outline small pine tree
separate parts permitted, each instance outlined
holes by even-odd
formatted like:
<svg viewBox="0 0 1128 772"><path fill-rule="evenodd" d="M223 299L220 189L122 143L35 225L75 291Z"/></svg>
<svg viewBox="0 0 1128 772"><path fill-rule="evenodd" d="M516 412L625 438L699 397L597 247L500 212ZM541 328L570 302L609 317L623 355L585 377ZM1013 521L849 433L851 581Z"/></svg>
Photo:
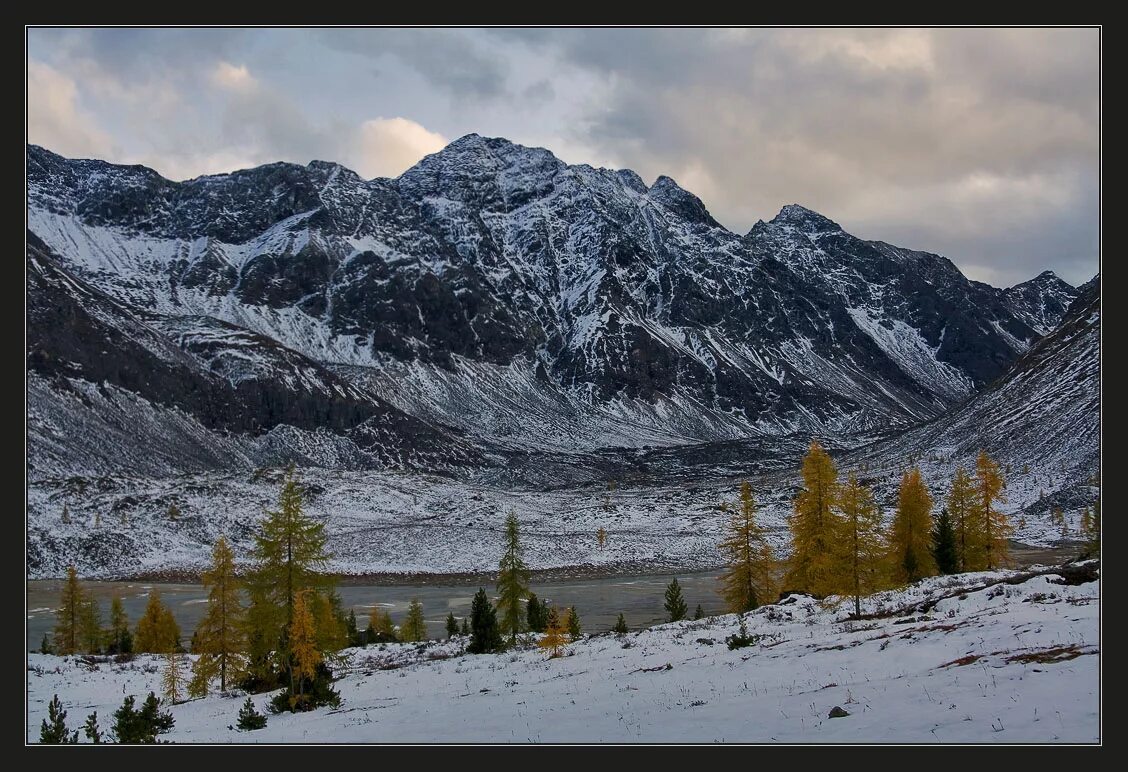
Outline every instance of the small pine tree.
<svg viewBox="0 0 1128 772"><path fill-rule="evenodd" d="M565 616L566 620L565 626L571 641L576 641L580 639L582 635L582 629L580 617L574 605L567 609Z"/></svg>
<svg viewBox="0 0 1128 772"><path fill-rule="evenodd" d="M354 609L350 608L346 621L346 630L350 646L361 646L360 633L357 626L357 621Z"/></svg>
<svg viewBox="0 0 1128 772"><path fill-rule="evenodd" d="M48 719L44 719L41 724L40 744L70 744L77 743L78 732L70 733L67 728L65 721L68 712L64 710L56 693L48 706Z"/></svg>
<svg viewBox="0 0 1128 772"><path fill-rule="evenodd" d="M530 592L527 602L526 613L529 630L536 633L544 632L546 624L546 615L547 611L545 605L539 599L535 593Z"/></svg>
<svg viewBox="0 0 1128 772"><path fill-rule="evenodd" d="M452 611L449 611L446 620L446 630L448 638L456 636L458 633L458 623Z"/></svg>
<svg viewBox="0 0 1128 772"><path fill-rule="evenodd" d="M51 654L51 648L48 637L47 633L44 633L40 646L39 653L44 654Z"/></svg>
<svg viewBox="0 0 1128 772"><path fill-rule="evenodd" d="M508 634L512 646L516 641L516 636L521 632L524 620L520 601L529 594L528 583L530 572L522 557L523 549L520 543L519 526L515 513L510 512L505 522L505 548L499 564L499 571L497 581L499 620L502 631Z"/></svg>
<svg viewBox="0 0 1128 772"><path fill-rule="evenodd" d="M94 527L100 527L101 523L101 519L100 510L95 510Z"/></svg>
<svg viewBox="0 0 1128 772"><path fill-rule="evenodd" d="M975 512L976 499L973 478L962 466L958 466L953 478L946 504L955 534L958 571L963 572L982 570L986 564L986 558L981 531Z"/></svg>
<svg viewBox="0 0 1128 772"><path fill-rule="evenodd" d="M598 548L602 553L606 540L607 532L602 526L596 532Z"/></svg>
<svg viewBox="0 0 1128 772"><path fill-rule="evenodd" d="M468 618L464 617L461 624L460 634L464 636L468 636L471 634L471 630Z"/></svg>
<svg viewBox="0 0 1128 772"><path fill-rule="evenodd" d="M478 654L494 652L501 648L502 641L495 610L483 588L479 588L473 599L471 612L470 633L471 639L466 651L471 653Z"/></svg>
<svg viewBox="0 0 1128 772"><path fill-rule="evenodd" d="M665 591L664 607L667 612L667 622L674 622L683 620L688 610L688 607L684 599L676 576L667 587Z"/></svg>
<svg viewBox="0 0 1128 772"><path fill-rule="evenodd" d="M109 640L109 652L115 654L127 654L132 652L132 636L129 629L129 622L125 611L123 601L120 596L114 596L111 601Z"/></svg>
<svg viewBox="0 0 1128 772"><path fill-rule="evenodd" d="M701 605L702 604L698 604L695 609L693 620L699 620L705 618L705 613Z"/></svg>
<svg viewBox="0 0 1128 772"><path fill-rule="evenodd" d="M83 730L86 737L92 744L102 744L103 734L98 724L98 717L96 711L88 716L83 726Z"/></svg>
<svg viewBox="0 0 1128 772"><path fill-rule="evenodd" d="M956 538L952 520L946 508L942 508L940 513L935 522L935 526L932 536L933 543L932 550L937 567L941 574L947 575L957 573L959 569Z"/></svg>
<svg viewBox="0 0 1128 772"><path fill-rule="evenodd" d="M114 733L119 744L151 744L156 742L157 735L170 731L175 723L171 713L160 711L160 700L150 691L140 710L134 709L135 699L132 695L125 697L122 705L114 714Z"/></svg>
<svg viewBox="0 0 1128 772"><path fill-rule="evenodd" d="M412 599L405 619L400 629L400 636L403 641L408 642L422 641L427 639L427 629L425 624L423 611L421 603L418 599Z"/></svg>
<svg viewBox="0 0 1128 772"><path fill-rule="evenodd" d="M162 678L162 693L169 703L176 704L182 700L184 685L184 677L180 655L174 652L165 653L166 662Z"/></svg>
<svg viewBox="0 0 1128 772"><path fill-rule="evenodd" d="M71 521L68 504L64 503L61 518L61 523L70 525Z"/></svg>
<svg viewBox="0 0 1128 772"><path fill-rule="evenodd" d="M560 656L562 646L566 644L566 630L562 622L559 610L554 606L549 609L547 616L545 633L537 645L550 651L550 658L555 658Z"/></svg>
<svg viewBox="0 0 1128 772"><path fill-rule="evenodd" d="M257 711L251 698L247 697L243 705L238 713L237 728L242 731L252 731L265 728L267 724L267 717Z"/></svg>
<svg viewBox="0 0 1128 772"><path fill-rule="evenodd" d="M170 521L175 522L179 519L180 515L180 510L175 502L171 502L168 508L167 512L167 516Z"/></svg>
<svg viewBox="0 0 1128 772"><path fill-rule="evenodd" d="M629 632L629 630L623 614L619 613L616 623L612 628L612 631L618 635L623 635Z"/></svg>

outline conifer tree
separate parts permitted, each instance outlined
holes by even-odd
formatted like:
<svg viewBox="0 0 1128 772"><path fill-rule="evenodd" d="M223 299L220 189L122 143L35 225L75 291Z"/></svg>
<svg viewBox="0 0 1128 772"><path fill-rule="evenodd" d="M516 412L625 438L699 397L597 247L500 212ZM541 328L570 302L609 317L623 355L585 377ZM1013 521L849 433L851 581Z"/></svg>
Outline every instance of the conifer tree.
<svg viewBox="0 0 1128 772"><path fill-rule="evenodd" d="M88 716L83 726L84 736L93 744L102 744L103 734L98 724L97 712L96 711Z"/></svg>
<svg viewBox="0 0 1128 772"><path fill-rule="evenodd" d="M71 519L69 513L69 506L65 503L62 511L61 520L62 524L71 524Z"/></svg>
<svg viewBox="0 0 1128 772"><path fill-rule="evenodd" d="M845 485L840 488L838 505L844 530L844 547L846 553L850 592L854 595L855 616L860 616L860 597L864 594L869 594L879 587L882 562L886 548L881 523L881 515L871 490L859 482L855 474L851 473Z"/></svg>
<svg viewBox="0 0 1128 772"><path fill-rule="evenodd" d="M676 576L667 587L665 591L664 607L667 613L667 622L675 622L684 619L688 609L688 607L682 595L681 589Z"/></svg>
<svg viewBox="0 0 1128 772"><path fill-rule="evenodd" d="M179 508L175 502L171 502L168 508L167 512L167 516L169 520L175 522L179 519L180 513Z"/></svg>
<svg viewBox="0 0 1128 772"><path fill-rule="evenodd" d="M350 608L346 622L346 629L350 646L360 646L360 633L357 627L357 622L354 608Z"/></svg>
<svg viewBox="0 0 1128 772"><path fill-rule="evenodd" d="M308 600L314 619L315 628L317 633L317 646L327 660L335 660L337 653L348 645L346 620L341 608L340 596L333 587L321 593L310 593Z"/></svg>
<svg viewBox="0 0 1128 772"><path fill-rule="evenodd" d="M175 723L171 713L160 711L160 700L150 691L140 710L134 709L135 699L131 694L125 698L122 705L114 714L114 733L119 744L155 744L157 735L169 731Z"/></svg>
<svg viewBox="0 0 1128 772"><path fill-rule="evenodd" d="M514 512L510 512L506 519L505 528L506 535L504 552L499 564L499 572L497 580L499 621L501 630L509 636L511 646L515 643L517 634L521 631L524 616L521 601L529 593L528 584L530 572L522 557L523 550L520 544L519 533L519 524Z"/></svg>
<svg viewBox="0 0 1128 772"><path fill-rule="evenodd" d="M306 599L310 591L302 590L295 597L291 607L292 619L288 629L288 647L290 658L290 665L288 672L290 678L289 691L289 704L292 711L304 710L308 701L306 693L308 683L313 681L317 674L317 666L322 662L322 656L318 648L313 615Z"/></svg>
<svg viewBox="0 0 1128 772"><path fill-rule="evenodd" d="M50 644L48 634L44 632L41 642L40 646L39 653L44 654L51 654L52 650Z"/></svg>
<svg viewBox="0 0 1128 772"><path fill-rule="evenodd" d="M562 622L559 610L554 606L548 610L545 633L538 643L539 647L550 650L550 658L559 657L561 648L567 641L565 628Z"/></svg>
<svg viewBox="0 0 1128 772"><path fill-rule="evenodd" d="M332 590L334 579L323 572L331 558L326 549L327 538L324 525L305 514L302 501L303 494L292 465L285 475L277 509L268 511L255 540L253 551L255 567L248 577L248 594L250 601L248 612L250 650L253 670L266 676L264 685L269 682L271 672L283 671L286 683L294 684L298 679L291 671L295 664L287 645L288 633L293 625L295 599L307 590L327 594ZM312 620L315 609L321 612L324 622L325 612L318 602L306 597L303 601ZM326 637L343 638L342 631L322 630L322 646ZM273 668L268 655L272 650L277 669ZM316 637L316 622L311 622L310 628Z"/></svg>
<svg viewBox="0 0 1128 772"><path fill-rule="evenodd" d="M239 592L239 583L235 573L234 553L222 535L213 546L211 567L201 575L203 584L208 593L207 611L197 627L195 651L200 654L193 666L193 696L203 696L211 679L218 676L221 692L227 692L228 677L241 675L246 663L244 652L247 648L244 612ZM199 691L202 684L203 694Z"/></svg>
<svg viewBox="0 0 1128 772"><path fill-rule="evenodd" d="M85 593L78 581L76 568L71 564L67 569L67 575L61 595L59 606L56 612L56 624L54 630L54 652L60 656L78 653L81 646L81 616L86 601Z"/></svg>
<svg viewBox="0 0 1128 772"><path fill-rule="evenodd" d="M618 635L622 635L628 633L629 629L625 620L624 616L620 611L616 622L612 629L612 631Z"/></svg>
<svg viewBox="0 0 1128 772"><path fill-rule="evenodd" d="M242 731L252 731L264 728L267 724L267 717L257 711L251 698L247 697L238 714L236 727Z"/></svg>
<svg viewBox="0 0 1128 772"><path fill-rule="evenodd" d="M580 617L574 605L566 609L565 618L565 627L571 641L576 641L580 639L582 635L582 629Z"/></svg>
<svg viewBox="0 0 1128 772"><path fill-rule="evenodd" d="M699 620L705 618L705 613L701 604L697 604L695 610L693 620Z"/></svg>
<svg viewBox="0 0 1128 772"><path fill-rule="evenodd" d="M162 693L171 704L175 704L181 701L185 684L180 654L173 652L165 653L165 667L162 678Z"/></svg>
<svg viewBox="0 0 1128 772"><path fill-rule="evenodd" d="M394 642L397 638L395 628L389 612L382 610L378 606L374 606L370 612L369 617L369 642Z"/></svg>
<svg viewBox="0 0 1128 772"><path fill-rule="evenodd" d="M460 632L462 636L471 636L471 630L468 618L464 617L462 620Z"/></svg>
<svg viewBox="0 0 1128 772"><path fill-rule="evenodd" d="M750 483L745 480L741 486L739 507L724 509L731 513L725 532L725 539L720 543L719 548L726 562L726 567L720 578L721 594L729 611L739 613L751 610L771 599L774 591L775 558L770 545L765 538L763 529L756 523L755 516L756 507Z"/></svg>
<svg viewBox="0 0 1128 772"><path fill-rule="evenodd" d="M939 572L946 575L958 573L958 557L955 533L951 518L946 508L942 508L940 514L936 519L935 526L932 536L933 544L932 551Z"/></svg>
<svg viewBox="0 0 1128 772"><path fill-rule="evenodd" d="M414 642L427 640L427 632L422 605L418 599L412 599L409 605L407 614L403 623L400 628L400 638L406 642Z"/></svg>
<svg viewBox="0 0 1128 772"><path fill-rule="evenodd" d="M904 473L900 486L897 511L894 518L890 542L890 560L893 583L900 585L907 584L937 573L936 564L931 551L931 537L933 525L931 516L932 500L920 474L919 468L914 466Z"/></svg>
<svg viewBox="0 0 1128 772"><path fill-rule="evenodd" d="M179 646L180 631L177 622L169 609L162 604L158 590L152 589L150 593L145 612L139 621L134 639L135 651L149 653L167 653L176 651Z"/></svg>
<svg viewBox="0 0 1128 772"><path fill-rule="evenodd" d="M527 603L526 611L528 626L531 631L537 633L543 632L545 628L547 611L545 605L539 599L535 593L530 592Z"/></svg>
<svg viewBox="0 0 1128 772"><path fill-rule="evenodd" d="M130 632L128 618L125 611L123 601L120 596L114 596L111 601L109 638L110 642L109 651L115 654L127 654L132 652L132 636Z"/></svg>
<svg viewBox="0 0 1128 772"><path fill-rule="evenodd" d="M981 529L975 515L976 507L976 498L973 478L961 465L956 470L946 502L948 511L955 533L958 570L962 572L982 570L986 564L986 555L982 539Z"/></svg>
<svg viewBox="0 0 1128 772"><path fill-rule="evenodd" d="M976 517L981 525L987 570L991 570L1008 562L1008 540L1011 530L1005 514L994 507L995 502L1006 503L1006 497L1004 491L1006 483L997 463L982 449L978 456L976 466Z"/></svg>
<svg viewBox="0 0 1128 772"><path fill-rule="evenodd" d="M606 530L601 526L596 532L598 546L600 551L602 552L604 548L605 543L607 534Z"/></svg>
<svg viewBox="0 0 1128 772"><path fill-rule="evenodd" d="M812 441L802 463L803 488L795 500L793 512L789 520L793 547L785 580L786 588L823 596L836 593L843 589L847 572L842 570L843 561L841 532L843 526L834 511L838 496L837 470L830 457L817 441Z"/></svg>
<svg viewBox="0 0 1128 772"><path fill-rule="evenodd" d="M95 510L94 525L96 527L100 527L101 523L101 519L100 510Z"/></svg>
<svg viewBox="0 0 1128 772"><path fill-rule="evenodd" d="M479 588L473 599L471 612L470 629L471 640L467 648L468 652L478 654L493 652L501 648L502 641L495 610L483 588Z"/></svg>
<svg viewBox="0 0 1128 772"><path fill-rule="evenodd" d="M74 744L78 742L78 732L69 733L65 721L68 712L63 709L57 694L53 696L48 706L48 719L44 719L41 723L40 744Z"/></svg>
<svg viewBox="0 0 1128 772"><path fill-rule="evenodd" d="M449 611L446 620L446 631L449 639L457 635L458 635L458 623L452 611Z"/></svg>
<svg viewBox="0 0 1128 772"><path fill-rule="evenodd" d="M79 634L82 650L91 653L99 653L102 643L105 636L101 622L100 606L94 597L86 597L83 601L79 616Z"/></svg>

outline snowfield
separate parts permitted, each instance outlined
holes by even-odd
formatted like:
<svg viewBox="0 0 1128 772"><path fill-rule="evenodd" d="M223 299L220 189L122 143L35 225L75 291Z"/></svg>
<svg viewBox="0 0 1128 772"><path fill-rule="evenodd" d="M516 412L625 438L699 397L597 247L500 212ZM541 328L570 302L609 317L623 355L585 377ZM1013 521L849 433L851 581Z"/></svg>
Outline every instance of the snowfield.
<svg viewBox="0 0 1128 772"><path fill-rule="evenodd" d="M1100 593L1092 563L1067 572L1036 575L996 572L930 578L911 587L865 598L862 620L847 620L853 601L794 596L746 615L748 633L761 637L754 646L729 651L724 639L739 629L736 615L665 625L619 637L604 633L569 645L565 657L551 660L532 647L497 655L463 655L464 640L350 649L338 683L342 706L298 715L271 715L266 729L248 733L231 729L245 695L214 696L171 706L176 727L161 739L184 743L585 742L755 742L1100 743ZM159 691L161 660L144 656L125 664L28 654L28 741L35 742L51 696L59 693L73 730L95 709L104 728L125 695ZM265 713L269 694L254 695L257 708ZM835 705L850 712L845 718L827 718Z"/></svg>

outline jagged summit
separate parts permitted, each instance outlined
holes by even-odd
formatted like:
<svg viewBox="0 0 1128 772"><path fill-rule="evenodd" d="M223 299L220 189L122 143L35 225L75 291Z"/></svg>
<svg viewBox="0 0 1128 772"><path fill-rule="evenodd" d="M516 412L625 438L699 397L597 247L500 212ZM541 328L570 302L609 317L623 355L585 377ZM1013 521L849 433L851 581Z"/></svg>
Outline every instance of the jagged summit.
<svg viewBox="0 0 1128 772"><path fill-rule="evenodd" d="M771 220L771 224L792 226L801 231L812 233L825 233L842 231L841 227L835 222L821 214L798 204L789 204L782 207L776 217Z"/></svg>

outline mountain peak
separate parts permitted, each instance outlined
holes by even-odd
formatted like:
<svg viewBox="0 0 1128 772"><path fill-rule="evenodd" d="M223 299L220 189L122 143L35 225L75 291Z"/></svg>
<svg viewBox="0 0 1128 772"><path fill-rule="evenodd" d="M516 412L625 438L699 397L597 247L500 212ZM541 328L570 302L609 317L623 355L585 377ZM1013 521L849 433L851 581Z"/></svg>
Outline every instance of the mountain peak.
<svg viewBox="0 0 1128 772"><path fill-rule="evenodd" d="M772 219L771 223L779 225L790 225L805 232L818 233L824 233L842 231L841 227L835 222L817 212L798 204L789 204L782 207L779 213Z"/></svg>
<svg viewBox="0 0 1128 772"><path fill-rule="evenodd" d="M706 224L712 227L721 227L711 216L701 200L695 195L681 188L673 178L665 175L660 175L649 189L648 193L651 199L656 201L685 218L689 220Z"/></svg>

